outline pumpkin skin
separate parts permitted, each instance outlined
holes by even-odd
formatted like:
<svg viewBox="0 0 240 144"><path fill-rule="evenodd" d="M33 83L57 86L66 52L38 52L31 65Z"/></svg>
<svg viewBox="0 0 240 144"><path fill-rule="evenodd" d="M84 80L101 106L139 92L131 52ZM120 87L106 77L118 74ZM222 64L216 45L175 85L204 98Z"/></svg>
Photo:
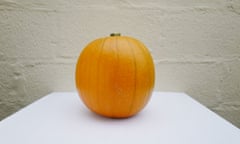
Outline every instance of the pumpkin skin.
<svg viewBox="0 0 240 144"><path fill-rule="evenodd" d="M147 48L139 41L133 38L125 36L121 36L118 34L111 34L111 36L95 40L86 46L81 53L78 59L75 76L77 91L84 104L92 111L100 115L113 118L126 118L134 115L143 109L148 102L151 96L154 85L155 74L153 60Z"/></svg>

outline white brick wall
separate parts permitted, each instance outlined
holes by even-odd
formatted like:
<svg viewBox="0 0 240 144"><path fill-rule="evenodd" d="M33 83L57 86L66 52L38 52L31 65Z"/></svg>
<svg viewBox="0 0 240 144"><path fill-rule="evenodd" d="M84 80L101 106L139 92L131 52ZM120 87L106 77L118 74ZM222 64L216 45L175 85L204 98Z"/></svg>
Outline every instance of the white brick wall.
<svg viewBox="0 0 240 144"><path fill-rule="evenodd" d="M194 98L236 125L240 128L240 0L234 0L147 0L107 0L103 1L95 0L71 0L67 1L63 0L43 0L39 1L31 0L0 0L0 119L5 117L44 95L52 91L70 91L75 90L74 76L76 60L83 47L89 42L99 37L106 36L113 32L120 32L124 35L132 36L144 42L146 46L150 48L156 64L156 85L155 90L168 91L183 91L189 94Z"/></svg>

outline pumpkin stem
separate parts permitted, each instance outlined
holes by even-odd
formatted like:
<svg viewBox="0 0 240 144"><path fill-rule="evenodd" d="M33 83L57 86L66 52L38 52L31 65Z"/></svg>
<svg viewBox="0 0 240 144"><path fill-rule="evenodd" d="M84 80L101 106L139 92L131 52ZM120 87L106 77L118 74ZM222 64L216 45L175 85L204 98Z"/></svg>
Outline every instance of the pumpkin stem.
<svg viewBox="0 0 240 144"><path fill-rule="evenodd" d="M111 33L110 36L121 36L121 33Z"/></svg>

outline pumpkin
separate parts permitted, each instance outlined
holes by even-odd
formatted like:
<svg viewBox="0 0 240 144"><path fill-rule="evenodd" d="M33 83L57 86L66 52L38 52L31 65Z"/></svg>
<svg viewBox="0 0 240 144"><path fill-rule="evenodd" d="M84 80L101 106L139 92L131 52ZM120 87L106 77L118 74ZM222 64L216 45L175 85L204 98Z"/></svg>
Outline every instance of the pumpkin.
<svg viewBox="0 0 240 144"><path fill-rule="evenodd" d="M139 41L133 38L125 36L121 36L120 34L112 34L108 37L102 38L93 41L84 48L79 57L76 66L75 81L76 79L76 87L79 95L85 105L92 111L103 116L114 118L126 118L134 115L143 109L150 99L154 84L155 74L153 60L147 48Z"/></svg>

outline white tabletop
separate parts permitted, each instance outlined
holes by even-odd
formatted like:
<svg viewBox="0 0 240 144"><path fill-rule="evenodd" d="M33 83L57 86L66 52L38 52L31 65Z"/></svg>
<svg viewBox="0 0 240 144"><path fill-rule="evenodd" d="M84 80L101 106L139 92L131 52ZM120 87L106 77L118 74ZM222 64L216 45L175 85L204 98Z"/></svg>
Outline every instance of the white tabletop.
<svg viewBox="0 0 240 144"><path fill-rule="evenodd" d="M197 102L184 93L163 93L157 92L153 93L151 100L144 110L137 115L127 119L111 119L102 117L92 113L83 105L76 93L69 93L52 93L28 106L20 111L0 122L0 143L3 144L87 144L91 143L102 144L240 144L240 130L202 105Z"/></svg>

